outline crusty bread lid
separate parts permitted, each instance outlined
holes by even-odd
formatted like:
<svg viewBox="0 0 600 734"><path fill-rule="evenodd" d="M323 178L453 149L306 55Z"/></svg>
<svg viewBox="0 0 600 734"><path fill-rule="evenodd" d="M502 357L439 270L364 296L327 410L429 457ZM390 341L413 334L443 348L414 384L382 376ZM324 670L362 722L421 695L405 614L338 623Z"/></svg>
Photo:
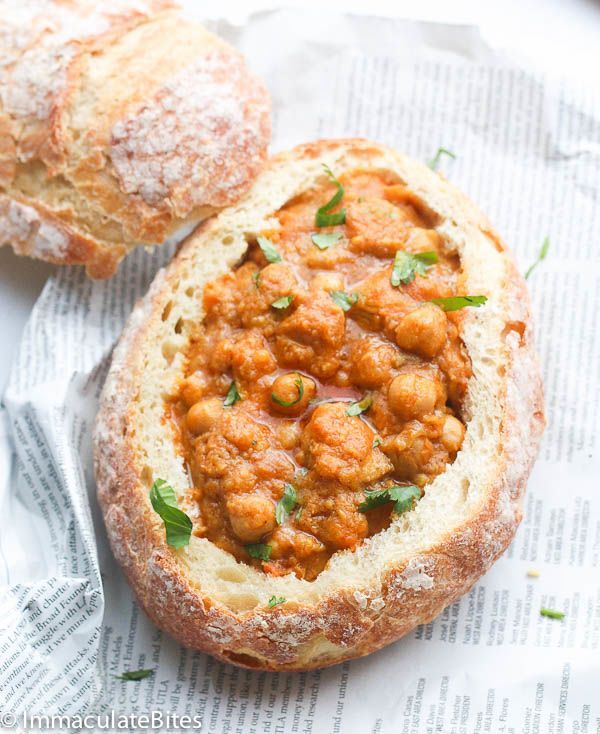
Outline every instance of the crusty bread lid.
<svg viewBox="0 0 600 734"><path fill-rule="evenodd" d="M17 253L61 264L85 264L90 275L101 278L111 275L126 252L138 244L159 244L186 222L197 221L238 200L262 167L270 137L270 98L263 83L250 73L242 56L231 46L180 14L171 3L160 0L120 0L110 3L51 1L21 4L0 20L0 244L11 244Z"/></svg>

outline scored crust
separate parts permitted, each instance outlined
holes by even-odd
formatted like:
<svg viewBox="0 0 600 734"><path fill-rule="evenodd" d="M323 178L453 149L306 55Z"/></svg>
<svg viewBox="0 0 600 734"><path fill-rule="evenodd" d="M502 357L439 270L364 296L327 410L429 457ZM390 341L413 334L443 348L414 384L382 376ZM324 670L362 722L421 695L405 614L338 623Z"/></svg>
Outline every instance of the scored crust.
<svg viewBox="0 0 600 734"><path fill-rule="evenodd" d="M122 257L136 244L159 244L186 221L197 221L240 199L263 164L270 137L270 101L265 86L249 72L240 53L195 22L183 17L169 0L117 0L108 4L87 0L34 0L18 7L10 0L0 0L0 245L11 244L17 253L61 264L85 264L91 277L109 277Z"/></svg>
<svg viewBox="0 0 600 734"><path fill-rule="evenodd" d="M242 666L273 670L302 670L325 666L377 650L439 614L442 609L467 591L508 546L520 521L522 497L544 425L541 377L533 346L529 300L525 284L507 250L478 209L457 189L425 166L386 147L363 140L333 140L311 143L274 157L243 200L208 221L190 236L171 264L158 273L147 295L138 303L117 346L101 400L95 432L95 466L99 497L111 546L148 616L183 644ZM355 551L338 551L314 582L293 576L273 577L238 561L208 540L192 536L190 545L176 551L166 545L164 525L152 508L147 495L153 480L161 476L174 486L181 507L193 518L195 511L185 496L190 483L171 428L164 420L164 399L175 391L185 363L183 354L194 323L202 318L201 294L204 284L237 263L244 254L248 238L265 229L278 228L272 213L323 177L322 162L338 174L358 166L394 172L429 208L446 246L460 253L465 292L488 295L485 307L465 311L461 334L472 360L473 372L464 406L467 428L464 443L454 462L427 487L426 494L413 511L397 517L387 529L365 540ZM271 595L284 596L287 602L269 610L266 603Z"/></svg>

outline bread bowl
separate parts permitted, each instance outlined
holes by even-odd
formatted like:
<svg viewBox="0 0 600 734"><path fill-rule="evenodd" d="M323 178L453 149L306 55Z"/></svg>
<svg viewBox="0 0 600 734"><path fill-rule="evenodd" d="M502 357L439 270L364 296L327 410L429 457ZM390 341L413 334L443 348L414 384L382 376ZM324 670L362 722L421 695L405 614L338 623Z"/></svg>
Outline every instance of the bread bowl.
<svg viewBox="0 0 600 734"><path fill-rule="evenodd" d="M198 221L240 198L263 163L270 136L270 100L264 85L248 71L241 53L185 16L169 0L122 0L102 4L87 0L45 0L34 3L1 2L0 9L0 245L11 244L16 253L60 264L84 264L92 277L110 277L122 257L137 244L159 244L187 221Z"/></svg>
<svg viewBox="0 0 600 734"><path fill-rule="evenodd" d="M425 166L382 145L363 140L314 141L273 158L243 200L199 227L137 305L116 348L103 392L95 432L95 464L99 498L111 546L148 616L183 644L239 665L265 670L302 670L325 666L377 650L431 619L473 585L507 547L520 521L522 497L544 425L541 379L533 346L528 294L511 256L480 211L451 184ZM481 296L478 307L442 312L440 297ZM177 505L190 528L167 527L159 503ZM175 497L159 496L162 481L171 486ZM404 259L407 252L414 270L398 270ZM419 267L410 255L427 253ZM442 340L434 335L441 322L446 330Z"/></svg>

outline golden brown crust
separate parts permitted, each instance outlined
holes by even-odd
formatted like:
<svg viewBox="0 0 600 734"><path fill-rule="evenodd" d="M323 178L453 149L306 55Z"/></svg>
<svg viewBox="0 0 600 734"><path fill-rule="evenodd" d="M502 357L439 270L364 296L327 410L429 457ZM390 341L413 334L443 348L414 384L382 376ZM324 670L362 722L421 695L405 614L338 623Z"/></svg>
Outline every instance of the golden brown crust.
<svg viewBox="0 0 600 734"><path fill-rule="evenodd" d="M532 342L528 294L514 262L481 213L456 189L418 164L366 140L318 141L275 157L239 209L207 223L193 235L170 266L159 274L148 294L137 306L118 345L102 399L95 437L95 462L99 496L111 545L146 613L159 625L182 643L238 665L269 670L305 670L328 665L373 652L432 618L468 590L508 546L520 521L524 486L535 458L544 423L541 379ZM384 161L392 169L402 170L402 175L440 218L439 229L449 237L465 234L465 249L461 254L469 281L481 277L468 268L477 255L467 240L479 235L479 247L488 247L487 258L496 257L494 270L485 277L501 284L501 291L490 296L488 314L468 314L465 338L470 349L475 375L469 388L471 417L462 455L446 473L453 486L459 484L466 500L464 514L452 527L417 540L412 551L385 557L394 540L391 528L355 553L377 579L330 575L310 588L299 583L297 599L289 594L287 603L269 610L264 602L240 609L218 597L186 561L186 550L175 552L165 544L164 530L148 503L148 468L154 476L152 451L133 435L138 418L139 385L148 379L150 347L166 303L175 299L178 283L198 256L203 247L244 215L250 204L276 194L276 186L293 169L312 158L326 161L331 153L339 161ZM488 440L478 435L481 423L496 432L484 486L469 487L477 473L470 469L477 460L474 448ZM496 381L490 388L499 411L496 422L487 406L477 405L478 396L486 395L488 375ZM479 349L487 331L477 331L480 322L489 330L497 329L498 336L480 359ZM489 369L485 360L496 348L503 358ZM250 574L242 581L248 589L265 581ZM199 565L215 562L206 555Z"/></svg>
<svg viewBox="0 0 600 734"><path fill-rule="evenodd" d="M186 221L202 219L240 198L262 166L270 136L270 101L264 85L249 72L241 54L194 22L182 17L169 0L122 0L104 5L86 0L42 0L0 15L0 197L0 245L11 243L17 253L61 264L85 264L92 277L111 276L124 254L138 244L159 244ZM40 243L40 230L60 231L61 235ZM29 227L14 225L25 217Z"/></svg>

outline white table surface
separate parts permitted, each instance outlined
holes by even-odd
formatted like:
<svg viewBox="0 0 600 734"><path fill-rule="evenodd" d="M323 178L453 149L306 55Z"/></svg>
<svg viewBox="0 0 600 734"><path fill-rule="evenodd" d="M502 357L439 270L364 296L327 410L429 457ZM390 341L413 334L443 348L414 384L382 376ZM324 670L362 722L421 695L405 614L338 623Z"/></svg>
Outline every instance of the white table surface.
<svg viewBox="0 0 600 734"><path fill-rule="evenodd" d="M585 77L598 66L600 43L600 0L463 0L368 0L326 0L327 10L334 10L464 24L479 25L486 39L495 46L507 49L514 57L538 68L577 77ZM0 355L0 396L4 389L13 357L18 347L20 337L32 307L53 267L42 263L16 257L9 248L0 248L0 334L3 340ZM234 22L242 22L248 13L278 7L293 6L318 10L323 7L323 0L304 0L294 3L279 3L266 0L204 0L203 9L207 17L224 17Z"/></svg>

